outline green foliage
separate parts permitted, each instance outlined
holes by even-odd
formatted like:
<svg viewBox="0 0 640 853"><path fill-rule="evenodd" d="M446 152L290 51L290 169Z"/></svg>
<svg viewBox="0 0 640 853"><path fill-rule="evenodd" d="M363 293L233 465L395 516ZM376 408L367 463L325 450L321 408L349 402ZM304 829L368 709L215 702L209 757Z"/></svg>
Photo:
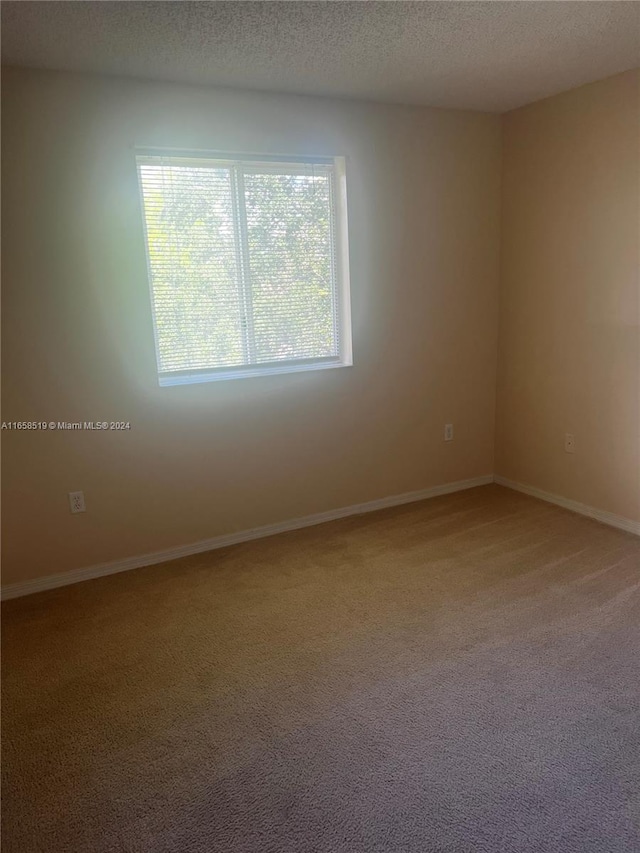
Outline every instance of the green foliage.
<svg viewBox="0 0 640 853"><path fill-rule="evenodd" d="M266 361L288 358L307 358L331 355L335 349L333 322L333 301L330 257L329 182L326 176L316 177L269 174L247 174L245 178L248 239L257 361Z"/></svg>
<svg viewBox="0 0 640 853"><path fill-rule="evenodd" d="M234 204L234 175L232 169L169 165L141 165L141 172L160 367L161 371L207 368L332 355L336 352L331 252L330 211L330 177L326 174L285 174L247 169L238 184L245 189L239 204Z"/></svg>

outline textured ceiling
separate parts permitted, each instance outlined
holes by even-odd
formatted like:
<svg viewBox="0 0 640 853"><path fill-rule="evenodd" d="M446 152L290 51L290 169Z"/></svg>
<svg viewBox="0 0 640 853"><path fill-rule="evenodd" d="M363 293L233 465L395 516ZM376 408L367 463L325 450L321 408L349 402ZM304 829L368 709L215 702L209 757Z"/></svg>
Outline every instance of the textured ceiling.
<svg viewBox="0 0 640 853"><path fill-rule="evenodd" d="M640 65L640 2L416 2L148 2L2 2L2 58L5 64L106 73L204 84L492 111L504 111L544 97Z"/></svg>

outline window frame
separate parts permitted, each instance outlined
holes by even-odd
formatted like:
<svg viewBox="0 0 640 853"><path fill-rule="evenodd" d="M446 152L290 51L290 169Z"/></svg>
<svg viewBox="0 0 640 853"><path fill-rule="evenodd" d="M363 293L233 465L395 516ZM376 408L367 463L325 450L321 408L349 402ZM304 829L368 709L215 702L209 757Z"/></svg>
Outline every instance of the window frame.
<svg viewBox="0 0 640 853"><path fill-rule="evenodd" d="M161 387L321 370L353 366L350 288L346 172L346 158L342 156L325 156L313 157L292 155L233 153L216 151L145 148L136 147L135 160L144 237L148 284L152 318L158 383ZM158 165L162 159L182 161L186 166L192 165L201 168L230 168L235 223L236 219L236 205L244 203L244 196L237 184L238 174L237 167L241 164L242 172L289 174L304 167L326 171L329 177L330 197L330 221L335 291L334 324L338 351L337 355L316 358L294 359L178 371L161 371L151 261L141 171L140 166L147 164ZM248 248L245 234L235 235L239 262L244 265L248 259ZM239 285L244 297L250 296L250 284L241 271Z"/></svg>

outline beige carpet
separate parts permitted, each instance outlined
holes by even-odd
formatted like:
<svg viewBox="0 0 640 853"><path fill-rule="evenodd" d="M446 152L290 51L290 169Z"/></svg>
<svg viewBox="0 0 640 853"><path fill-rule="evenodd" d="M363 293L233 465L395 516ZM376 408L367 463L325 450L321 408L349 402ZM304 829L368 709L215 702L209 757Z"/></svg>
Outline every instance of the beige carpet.
<svg viewBox="0 0 640 853"><path fill-rule="evenodd" d="M7 853L102 851L202 853L484 853L615 853L640 850L640 642L640 539L494 485L14 600L4 605L3 850Z"/></svg>

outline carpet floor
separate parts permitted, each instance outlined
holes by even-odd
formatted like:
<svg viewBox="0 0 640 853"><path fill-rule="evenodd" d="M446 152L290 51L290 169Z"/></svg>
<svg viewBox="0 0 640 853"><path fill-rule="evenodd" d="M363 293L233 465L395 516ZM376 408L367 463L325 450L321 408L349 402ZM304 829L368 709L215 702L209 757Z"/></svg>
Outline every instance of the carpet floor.
<svg viewBox="0 0 640 853"><path fill-rule="evenodd" d="M3 850L8 853L500 853L626 853L640 850L640 539L507 489L491 485L14 600L3 605Z"/></svg>

